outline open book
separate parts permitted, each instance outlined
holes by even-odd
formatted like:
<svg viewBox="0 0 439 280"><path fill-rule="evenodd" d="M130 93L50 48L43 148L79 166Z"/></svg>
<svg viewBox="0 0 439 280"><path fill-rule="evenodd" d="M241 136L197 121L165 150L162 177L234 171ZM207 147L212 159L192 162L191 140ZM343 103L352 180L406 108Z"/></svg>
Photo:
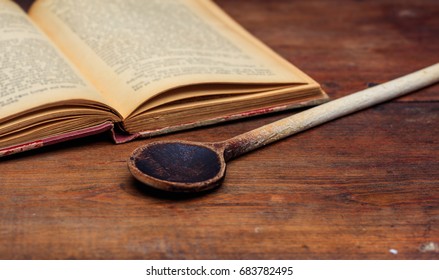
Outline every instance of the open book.
<svg viewBox="0 0 439 280"><path fill-rule="evenodd" d="M116 142L128 141L138 137L151 136L253 115L320 103L328 98L315 81L275 53L243 29L210 0L37 0L26 15L12 0L0 0L0 156L109 130L113 130Z"/></svg>

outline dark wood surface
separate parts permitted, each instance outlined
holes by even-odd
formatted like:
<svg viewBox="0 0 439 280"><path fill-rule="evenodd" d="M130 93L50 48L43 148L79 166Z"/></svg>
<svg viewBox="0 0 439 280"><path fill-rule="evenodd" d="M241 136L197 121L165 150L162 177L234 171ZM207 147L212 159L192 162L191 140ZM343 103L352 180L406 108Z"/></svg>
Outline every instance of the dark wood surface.
<svg viewBox="0 0 439 280"><path fill-rule="evenodd" d="M415 93L332 122L241 157L228 165L227 177L222 187L207 194L193 197L169 195L146 189L131 177L125 162L133 149L152 140L138 141L122 145L113 145L106 134L50 147L0 160L0 259L439 259L439 85ZM439 4L438 0L408 1L361 1L217 0L218 4L255 35L322 84L333 99L362 89L371 83L381 83L439 61ZM291 114L291 112L253 118L157 138L214 141L228 138Z"/></svg>

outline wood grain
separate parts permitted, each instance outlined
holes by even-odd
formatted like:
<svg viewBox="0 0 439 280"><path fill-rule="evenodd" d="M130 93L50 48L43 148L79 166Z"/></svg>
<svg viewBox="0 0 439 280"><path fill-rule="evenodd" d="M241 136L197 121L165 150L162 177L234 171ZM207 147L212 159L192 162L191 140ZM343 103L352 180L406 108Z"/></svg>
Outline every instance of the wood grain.
<svg viewBox="0 0 439 280"><path fill-rule="evenodd" d="M227 176L222 187L205 195L191 196L175 196L147 189L133 179L126 166L126 160L133 149L151 139L120 145L113 145L107 135L83 139L14 156L0 160L0 259L438 259L439 229L439 85L326 124L243 156L228 164ZM323 85L331 97L340 97L365 87L369 83L380 83L439 61L439 6L435 0L411 1L309 1L217 0L219 4L244 26ZM220 141L289 115L290 112L258 117L156 138L196 141ZM390 249L398 250L397 254L390 253Z"/></svg>

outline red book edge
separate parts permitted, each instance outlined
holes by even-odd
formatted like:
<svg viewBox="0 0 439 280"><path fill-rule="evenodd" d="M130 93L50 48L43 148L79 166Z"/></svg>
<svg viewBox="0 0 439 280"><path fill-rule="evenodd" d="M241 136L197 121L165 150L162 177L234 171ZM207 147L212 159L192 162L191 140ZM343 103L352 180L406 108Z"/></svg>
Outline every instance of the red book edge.
<svg viewBox="0 0 439 280"><path fill-rule="evenodd" d="M50 145L56 144L62 142L80 138L101 133L107 131L112 130L114 126L112 122L108 122L92 127L66 133L58 135L45 138L38 140L25 143L0 149L0 157L2 157L35 149Z"/></svg>

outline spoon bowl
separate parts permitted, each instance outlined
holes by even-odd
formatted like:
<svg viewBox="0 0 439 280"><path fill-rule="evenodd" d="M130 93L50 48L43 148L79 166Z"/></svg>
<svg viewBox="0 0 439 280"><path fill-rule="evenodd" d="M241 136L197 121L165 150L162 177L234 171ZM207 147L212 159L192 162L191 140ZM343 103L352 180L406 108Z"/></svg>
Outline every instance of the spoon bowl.
<svg viewBox="0 0 439 280"><path fill-rule="evenodd" d="M128 160L128 167L134 177L143 183L162 190L177 192L197 192L214 188L221 184L225 175L226 165L223 154L222 146L213 144L184 141L159 141L137 148Z"/></svg>

